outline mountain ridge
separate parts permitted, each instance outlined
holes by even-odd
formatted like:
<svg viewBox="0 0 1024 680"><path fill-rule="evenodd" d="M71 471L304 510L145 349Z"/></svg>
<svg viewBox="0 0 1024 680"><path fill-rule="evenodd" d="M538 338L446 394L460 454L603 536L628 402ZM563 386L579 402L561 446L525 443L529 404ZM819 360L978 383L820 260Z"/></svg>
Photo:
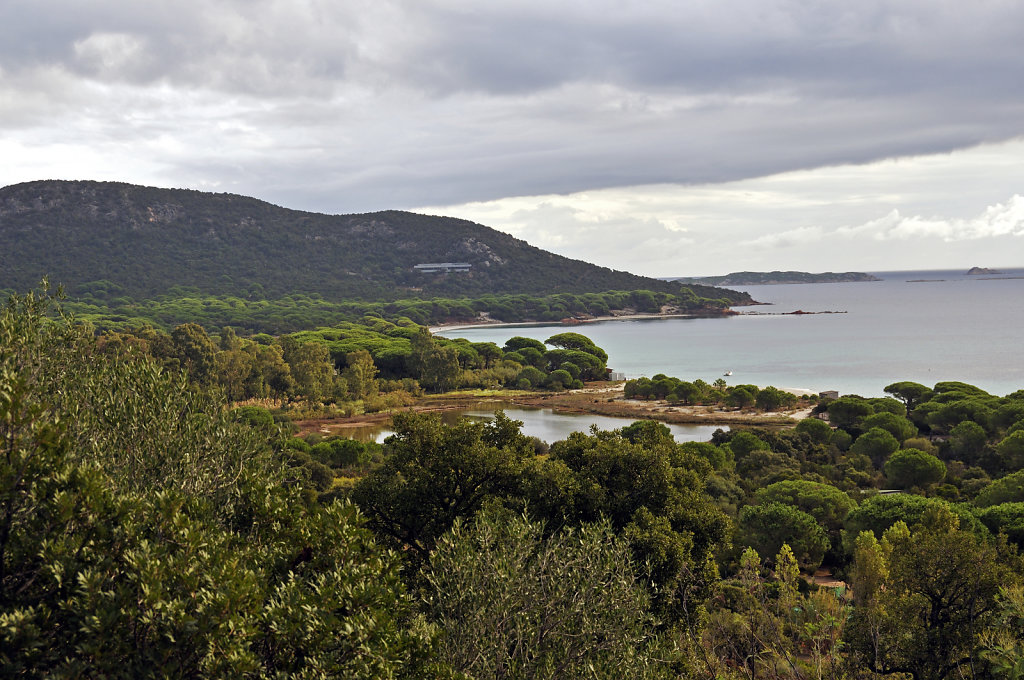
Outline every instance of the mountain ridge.
<svg viewBox="0 0 1024 680"><path fill-rule="evenodd" d="M100 281L126 296L150 297L178 287L210 293L254 297L313 292L334 299L391 299L396 297L576 293L639 289L678 292L681 285L601 267L544 251L505 233L466 220L391 210L365 214L331 215L284 208L256 198L234 194L148 187L118 182L39 180L0 188L0 288L28 289L48 275L53 283L65 283L71 291ZM469 273L425 274L414 271L414 265L433 262L466 262L473 265ZM687 284L699 296L744 302L744 293Z"/></svg>

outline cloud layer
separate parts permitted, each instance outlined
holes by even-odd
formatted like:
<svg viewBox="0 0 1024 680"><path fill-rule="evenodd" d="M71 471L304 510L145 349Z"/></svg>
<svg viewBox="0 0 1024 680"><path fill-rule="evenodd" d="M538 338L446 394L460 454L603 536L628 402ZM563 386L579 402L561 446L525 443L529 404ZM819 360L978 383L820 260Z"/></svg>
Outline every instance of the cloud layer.
<svg viewBox="0 0 1024 680"><path fill-rule="evenodd" d="M710 275L742 270L800 269L813 271L838 270L870 271L965 267L980 263L990 266L1011 267L1024 265L1020 255L1024 250L1024 199L1018 192L1024 185L1024 139L952 153L793 172L747 180L703 186L659 185L507 199L422 209L432 214L454 214L497 227L540 246L573 257L656 276Z"/></svg>
<svg viewBox="0 0 1024 680"><path fill-rule="evenodd" d="M0 126L11 160L0 177L5 183L47 176L80 176L84 165L97 177L237 191L266 197L289 206L341 212L441 204L660 183L717 183L827 165L947 151L979 143L1004 140L1024 133L1024 93L1016 86L1024 63L1017 27L1024 24L1024 4L998 2L960 3L931 0L859 3L746 0L727 2L527 2L262 0L152 2L49 0L9 0L0 7Z"/></svg>

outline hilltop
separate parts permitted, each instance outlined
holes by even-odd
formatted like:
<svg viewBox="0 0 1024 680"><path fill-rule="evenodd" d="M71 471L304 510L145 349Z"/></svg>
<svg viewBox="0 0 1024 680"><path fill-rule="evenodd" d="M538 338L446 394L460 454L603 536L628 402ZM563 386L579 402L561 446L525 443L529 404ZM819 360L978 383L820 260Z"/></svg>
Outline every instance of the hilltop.
<svg viewBox="0 0 1024 680"><path fill-rule="evenodd" d="M0 289L25 290L35 286L45 274L54 283L64 283L71 294L102 288L110 295L141 299L179 290L252 299L303 293L321 295L328 299L375 300L433 296L448 297L496 294L582 293L615 290L681 291L680 284L613 270L549 253L504 233L465 220L394 211L347 215L328 215L288 209L245 196L91 181L36 181L0 188ZM419 263L468 262L470 272L422 273L413 268ZM689 284L697 296L748 303L746 294Z"/></svg>

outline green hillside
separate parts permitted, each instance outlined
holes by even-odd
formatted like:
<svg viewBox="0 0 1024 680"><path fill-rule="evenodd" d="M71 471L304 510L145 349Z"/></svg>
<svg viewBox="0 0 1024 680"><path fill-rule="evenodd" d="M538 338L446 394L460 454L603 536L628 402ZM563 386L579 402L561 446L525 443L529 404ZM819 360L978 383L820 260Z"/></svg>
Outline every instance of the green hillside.
<svg viewBox="0 0 1024 680"><path fill-rule="evenodd" d="M72 295L101 288L108 294L144 300L182 286L197 293L253 299L299 293L316 294L330 300L384 300L419 297L456 297L489 294L524 294L579 293L620 290L680 291L680 284L616 271L546 252L501 232L464 220L394 211L354 215L326 215L286 209L255 199L236 195L152 188L119 183L82 181L37 181L0 188L0 289L27 290L48 275L52 283L63 283ZM469 273L425 274L413 270L416 263L465 262L473 265ZM747 295L689 284L697 296L743 302Z"/></svg>

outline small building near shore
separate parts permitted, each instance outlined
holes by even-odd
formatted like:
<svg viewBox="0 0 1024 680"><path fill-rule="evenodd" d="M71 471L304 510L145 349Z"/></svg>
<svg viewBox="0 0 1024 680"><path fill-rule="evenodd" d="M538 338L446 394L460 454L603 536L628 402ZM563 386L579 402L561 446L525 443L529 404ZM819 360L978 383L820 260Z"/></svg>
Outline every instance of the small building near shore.
<svg viewBox="0 0 1024 680"><path fill-rule="evenodd" d="M820 392L818 396L825 399L839 399L839 392L834 390L829 390Z"/></svg>
<svg viewBox="0 0 1024 680"><path fill-rule="evenodd" d="M463 272L469 272L472 266L470 263L458 262L454 263L450 262L444 263L426 263L418 264L413 267L415 271L422 273L440 273Z"/></svg>
<svg viewBox="0 0 1024 680"><path fill-rule="evenodd" d="M611 381L622 381L626 380L625 373L623 372L610 371L608 374L608 379Z"/></svg>

